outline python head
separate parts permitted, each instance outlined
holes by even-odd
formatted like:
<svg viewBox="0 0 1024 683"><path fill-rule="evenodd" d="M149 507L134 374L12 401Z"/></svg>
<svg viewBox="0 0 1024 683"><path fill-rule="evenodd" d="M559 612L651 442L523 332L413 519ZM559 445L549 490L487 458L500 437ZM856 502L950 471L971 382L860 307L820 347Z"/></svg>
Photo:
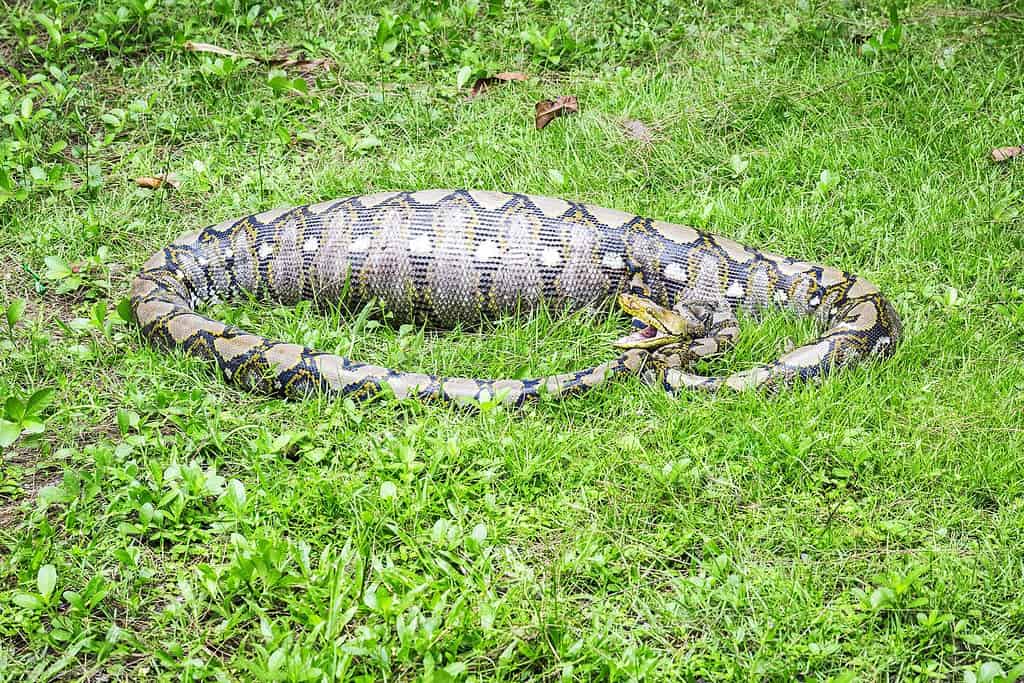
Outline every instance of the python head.
<svg viewBox="0 0 1024 683"><path fill-rule="evenodd" d="M613 342L614 346L624 349L641 349L653 351L701 337L707 336L712 312L712 307L699 302L681 303L670 309L660 305L648 298L629 293L621 293L618 298L618 302L623 311L639 322L634 332Z"/></svg>

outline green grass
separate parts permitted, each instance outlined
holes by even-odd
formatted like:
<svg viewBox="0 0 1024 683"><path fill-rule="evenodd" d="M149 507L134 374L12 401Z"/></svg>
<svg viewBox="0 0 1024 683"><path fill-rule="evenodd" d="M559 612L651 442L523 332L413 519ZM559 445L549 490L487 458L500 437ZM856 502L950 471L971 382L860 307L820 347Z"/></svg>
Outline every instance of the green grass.
<svg viewBox="0 0 1024 683"><path fill-rule="evenodd" d="M276 1L252 10L250 0L19 1L0 30L0 218L0 306L27 302L11 329L0 319L0 398L42 393L26 416L9 400L5 417L31 429L3 450L0 474L0 680L320 680L447 680L998 679L1024 661L1024 459L1024 220L1024 166L989 162L989 148L1024 142L1024 16L1013 4L915 2L898 12L898 40L887 12L868 3L584 2L401 4L382 14L373 3ZM906 339L888 363L865 366L778 396L668 396L628 379L567 403L545 402L516 411L322 399L288 403L238 392L203 363L150 350L115 311L146 256L186 229L266 208L382 189L462 186L560 195L715 230L765 249L839 266L870 278L893 297L906 325ZM443 335L357 323L354 317L244 305L218 307L217 314L281 337L411 369L484 376L547 373L608 358L621 321L600 316L541 316ZM260 61L232 66L182 48L189 39L266 58L280 48L334 60L304 88ZM769 359L808 328L775 317L762 327L746 323L739 348L717 372ZM467 102L457 81L517 68L532 77ZM533 102L563 94L578 95L581 112L534 131ZM178 192L137 189L133 178L169 171L184 177ZM657 133L650 145L627 138L620 124L638 118ZM44 278L44 294L22 265Z"/></svg>

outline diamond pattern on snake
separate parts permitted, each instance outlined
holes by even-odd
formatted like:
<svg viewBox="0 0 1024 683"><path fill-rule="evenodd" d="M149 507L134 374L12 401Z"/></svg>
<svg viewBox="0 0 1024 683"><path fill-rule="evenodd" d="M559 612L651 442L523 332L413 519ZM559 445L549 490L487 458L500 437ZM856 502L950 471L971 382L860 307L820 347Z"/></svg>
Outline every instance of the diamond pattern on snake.
<svg viewBox="0 0 1024 683"><path fill-rule="evenodd" d="M871 282L837 269L766 252L692 228L557 198L476 190L426 190L414 192L385 192L260 213L186 233L148 259L131 286L131 303L135 319L150 342L213 360L229 380L249 389L300 398L319 391L364 398L382 392L424 400L480 400L496 396L515 406L542 394L567 396L591 389L618 375L634 374L671 392L764 389L774 391L798 381L814 379L864 360L889 357L902 334L900 319L889 300ZM600 306L614 299L633 320L633 331L615 342L620 354L612 360L583 370L532 379L448 378L387 368L256 335L211 319L198 312L206 303L249 297L291 304L304 299L356 308L376 298L401 322L414 321L444 327L479 324L485 319L534 310L543 303L559 311ZM726 376L704 376L693 372L694 362L726 352L740 332L736 314L757 315L776 307L817 320L823 329L819 337L765 364Z"/></svg>

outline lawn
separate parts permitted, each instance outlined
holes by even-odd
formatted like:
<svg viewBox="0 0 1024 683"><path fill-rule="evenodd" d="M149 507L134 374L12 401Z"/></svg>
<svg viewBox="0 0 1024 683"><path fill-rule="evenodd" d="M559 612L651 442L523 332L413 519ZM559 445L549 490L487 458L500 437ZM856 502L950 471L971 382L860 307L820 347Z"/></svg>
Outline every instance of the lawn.
<svg viewBox="0 0 1024 683"><path fill-rule="evenodd" d="M990 149L1024 143L1024 11L1010 2L916 2L891 9L868 2L668 2L553 0L453 4L294 0L11 0L0 23L0 265L0 411L0 680L724 680L1012 680L1024 661L1024 217L1024 158L995 164ZM628 378L574 400L476 411L382 400L364 404L328 398L291 402L240 392L202 362L153 350L123 318L129 281L145 259L183 231L268 208L381 190L465 187L558 195L705 228L765 249L845 268L878 283L894 301L907 330L895 356L778 395L668 395ZM538 315L445 334L387 324L386 316L245 304L216 306L215 315L269 335L405 369L487 377L557 372L609 358L624 321L604 315ZM746 321L738 349L709 369L722 373L772 358L812 329L774 315L761 324ZM534 103L561 95L576 95L580 111L535 129ZM476 80L505 70L529 75L468 97ZM174 173L181 187L142 188L136 178Z"/></svg>

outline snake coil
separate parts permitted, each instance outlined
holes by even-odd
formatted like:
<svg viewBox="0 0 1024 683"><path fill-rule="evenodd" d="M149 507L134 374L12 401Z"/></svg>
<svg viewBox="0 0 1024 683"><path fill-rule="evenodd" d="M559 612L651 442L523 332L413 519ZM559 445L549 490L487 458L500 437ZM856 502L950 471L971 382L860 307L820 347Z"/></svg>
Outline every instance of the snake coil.
<svg viewBox="0 0 1024 683"><path fill-rule="evenodd" d="M825 329L820 336L771 362L721 378L691 374L685 365L648 369L646 374L669 390L772 387L815 378L865 358L889 356L902 333L898 314L874 284L841 270L767 253L702 231L605 208L548 197L474 190L427 190L415 192L386 192L255 214L185 234L147 260L131 287L131 307L144 336L151 342L215 361L226 378L247 388L298 397L323 390L361 398L385 390L399 397L481 400L493 395L515 404L542 393L565 395L590 388L617 374L643 371L649 352L632 347L612 361L577 372L529 380L484 380L402 372L259 336L203 316L195 310L203 304L247 296L290 304L305 299L356 306L378 298L398 321L421 321L445 327L532 309L544 302L562 308L596 307L621 292L629 292L665 309L709 301L725 311L756 316L772 306L817 319Z"/></svg>

